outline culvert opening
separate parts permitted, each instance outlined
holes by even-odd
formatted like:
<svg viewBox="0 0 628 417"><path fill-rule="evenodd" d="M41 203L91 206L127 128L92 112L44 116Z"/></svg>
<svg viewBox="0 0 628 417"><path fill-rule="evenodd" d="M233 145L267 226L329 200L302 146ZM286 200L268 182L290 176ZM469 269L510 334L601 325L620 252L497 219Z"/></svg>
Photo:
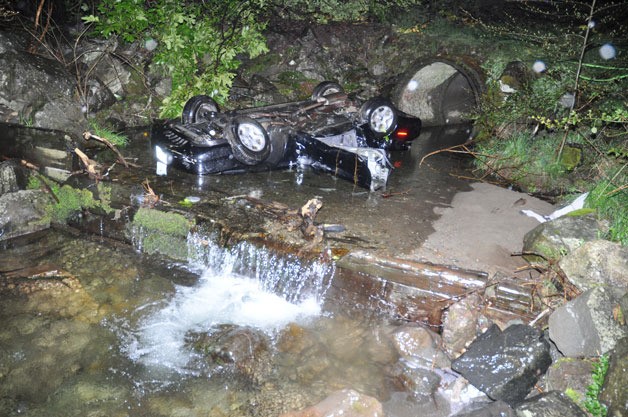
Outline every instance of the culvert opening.
<svg viewBox="0 0 628 417"><path fill-rule="evenodd" d="M484 77L477 64L437 57L416 61L401 78L399 82L393 90L391 98L394 104L403 112L419 117L422 121L423 126L441 126L451 124L465 123L469 121L471 113L478 108L481 96L484 90Z"/></svg>

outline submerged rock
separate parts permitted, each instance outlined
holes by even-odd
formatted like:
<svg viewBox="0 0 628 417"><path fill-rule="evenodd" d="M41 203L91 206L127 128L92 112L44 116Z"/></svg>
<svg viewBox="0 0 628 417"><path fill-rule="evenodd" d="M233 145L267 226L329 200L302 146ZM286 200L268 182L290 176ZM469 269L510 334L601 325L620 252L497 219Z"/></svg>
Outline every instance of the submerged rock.
<svg viewBox="0 0 628 417"><path fill-rule="evenodd" d="M353 390L345 389L331 394L322 401L315 405L300 411L295 411L283 414L279 417L332 417L336 416L351 417L383 417L384 415L381 403L376 399Z"/></svg>
<svg viewBox="0 0 628 417"><path fill-rule="evenodd" d="M587 417L587 414L563 393L556 391L551 391L531 398L518 405L515 409L517 417Z"/></svg>
<svg viewBox="0 0 628 417"><path fill-rule="evenodd" d="M598 356L611 350L621 338L628 336L628 327L625 322L614 320L614 314L618 314L621 310L619 302L614 296L611 290L600 287L587 291L575 299L570 301L553 312L549 319L549 336L556 346L565 356L574 357L589 357Z"/></svg>
<svg viewBox="0 0 628 417"><path fill-rule="evenodd" d="M426 328L414 325L403 325L393 333L393 343L401 358L407 363L415 367L420 367L428 369L439 368L449 368L451 364L450 360L441 347L442 344L440 336Z"/></svg>
<svg viewBox="0 0 628 417"><path fill-rule="evenodd" d="M261 381L267 376L271 369L270 356L270 341L264 333L251 327L226 324L219 326L217 330L204 333L195 333L191 332L186 335L186 342L195 351L200 354L210 368L221 368L233 371L248 382L256 383Z"/></svg>
<svg viewBox="0 0 628 417"><path fill-rule="evenodd" d="M528 394L539 378L547 369L551 363L549 343L543 339L541 333L536 329L529 326L515 324L502 331L495 324L471 344L466 352L452 362L452 369L458 372L470 382L494 400L502 400L511 405L521 402Z"/></svg>
<svg viewBox="0 0 628 417"><path fill-rule="evenodd" d="M392 368L391 376L393 379L393 384L397 385L399 389L410 393L414 401L419 402L433 401L433 397L439 386L441 379L439 375L427 369L409 366L403 362L399 362Z"/></svg>

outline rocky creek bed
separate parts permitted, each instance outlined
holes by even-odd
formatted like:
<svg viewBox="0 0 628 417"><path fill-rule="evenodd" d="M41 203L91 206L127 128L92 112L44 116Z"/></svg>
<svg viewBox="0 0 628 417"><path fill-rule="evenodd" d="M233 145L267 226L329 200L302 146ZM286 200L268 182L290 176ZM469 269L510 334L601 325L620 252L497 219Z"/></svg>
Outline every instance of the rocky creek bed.
<svg viewBox="0 0 628 417"><path fill-rule="evenodd" d="M0 110L5 120L16 122L31 103L48 102L29 115L36 126L68 129L68 133L3 126L0 192L0 285L3 331L0 337L0 408L7 415L333 415L444 416L523 415L586 415L581 406L599 355L609 355L611 364L600 397L613 417L626 415L626 375L628 259L626 248L597 238L606 226L592 215L566 216L541 224L520 214L524 207L548 215L554 208L527 195L464 180L465 162L439 155L419 165L420 157L431 151L431 140L449 136L447 129L427 130L412 152L398 156L399 168L385 192L373 194L327 176L308 172L263 173L241 177L198 177L174 173L167 178L154 176L148 130L138 130L126 155L130 164L126 167L105 147L82 141L83 115L71 99L72 83L63 67L43 58L22 54L24 39L2 32L0 56L13 69L10 89L3 89ZM188 300L176 298L205 287L207 263L217 253L223 267L225 258L242 260L238 272L260 278L262 270L288 271L270 278L267 290L285 301L284 280L316 277L322 282L315 292L322 313L262 331L255 325L221 322L181 328L175 341L190 357L183 365L172 359L167 370L142 363L143 351L128 351L151 318ZM343 224L344 231L313 240L304 239L300 209L313 199L321 200L324 208L315 214L316 224ZM406 68L410 62L370 58L365 73L372 82L364 87L371 92L397 68ZM118 61L113 62L100 74L119 95L132 77ZM335 41L318 30L306 33L299 51L326 51L317 44ZM336 58L323 54L295 54L297 65L316 68ZM86 175L74 149L81 148L97 163L98 175ZM134 116L113 111L109 118L125 126ZM110 95L94 95L93 110L104 105ZM269 94L251 83L242 95ZM390 53L386 48L370 48L369 52ZM190 204L186 196L200 197L200 202ZM286 39L272 39L278 49ZM441 172L444 176L429 177L428 171Z"/></svg>

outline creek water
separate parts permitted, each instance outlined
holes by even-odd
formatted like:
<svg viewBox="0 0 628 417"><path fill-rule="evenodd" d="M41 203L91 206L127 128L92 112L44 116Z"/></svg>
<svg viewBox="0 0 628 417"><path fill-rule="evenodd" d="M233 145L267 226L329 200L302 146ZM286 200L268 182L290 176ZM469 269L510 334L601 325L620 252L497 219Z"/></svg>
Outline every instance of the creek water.
<svg viewBox="0 0 628 417"><path fill-rule="evenodd" d="M111 416L134 415L166 416L193 415L216 416L276 415L313 404L338 388L351 388L384 399L389 388L385 382L384 366L397 359L383 335L394 327L386 320L357 318L321 308L333 271L329 266L315 261L304 264L295 259L276 259L271 255L242 245L227 251L207 244L200 249L208 263L198 263L199 247L190 242L190 263L170 264L96 241L50 232L22 244L13 243L2 252L2 260L28 257L30 266L53 265L58 277L48 276L45 280L65 279L66 283L39 288L44 279L29 283L32 288L27 295L4 289L0 306L1 329L0 334L0 415L55 416ZM255 329L268 337L271 345L265 359L270 367L261 380L224 366L212 366L185 341L193 333L208 333L225 324ZM68 279L77 279L80 285L68 285Z"/></svg>
<svg viewBox="0 0 628 417"><path fill-rule="evenodd" d="M338 309L326 301L326 292L335 273L329 263L276 256L269 252L243 243L227 249L216 246L207 236L188 236L188 262L174 263L143 254L136 248L114 244L101 237L74 236L54 230L7 242L0 250L1 271L36 268L49 272L46 276L12 277L0 289L0 415L19 416L274 416L314 404L338 389L351 388L385 402L398 395L389 371L399 359L390 336L399 323L389 318ZM201 195L206 185L226 187L236 193L262 188L270 199L284 197L293 205L307 201L313 188L324 195L331 220L370 230L372 212L402 208L400 216L418 216L420 220L383 227L381 237L376 230L370 235L371 243L385 239L398 226L418 241L429 233L429 223L421 224L433 214L433 208L467 185L446 175L415 177L391 184L399 191L424 194L424 206L418 208L412 200L393 204L369 195L329 176L314 175L303 180L298 173L275 173L246 176L212 177L195 184L183 176L176 186ZM198 350L198 338L220 332L227 327L263 339L261 360L243 368L212 357L206 346ZM400 172L415 170L417 155L406 156ZM353 205L353 213L333 209L348 204L347 195ZM408 245L402 238L385 243L392 247ZM421 233L408 233L408 227L420 227ZM133 242L141 242L141 236L134 236ZM423 147L422 155L432 149Z"/></svg>

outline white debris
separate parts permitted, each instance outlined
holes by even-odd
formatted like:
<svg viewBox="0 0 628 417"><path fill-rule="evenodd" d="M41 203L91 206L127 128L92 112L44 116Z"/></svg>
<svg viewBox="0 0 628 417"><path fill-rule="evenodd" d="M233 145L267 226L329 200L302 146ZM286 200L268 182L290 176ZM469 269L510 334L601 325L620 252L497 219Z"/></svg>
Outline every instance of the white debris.
<svg viewBox="0 0 628 417"><path fill-rule="evenodd" d="M530 217L534 218L541 223L553 220L569 213L584 208L584 203L589 193L588 192L582 194L575 199L572 203L546 216L541 215L531 210L521 210L521 214L522 213Z"/></svg>

